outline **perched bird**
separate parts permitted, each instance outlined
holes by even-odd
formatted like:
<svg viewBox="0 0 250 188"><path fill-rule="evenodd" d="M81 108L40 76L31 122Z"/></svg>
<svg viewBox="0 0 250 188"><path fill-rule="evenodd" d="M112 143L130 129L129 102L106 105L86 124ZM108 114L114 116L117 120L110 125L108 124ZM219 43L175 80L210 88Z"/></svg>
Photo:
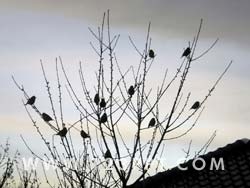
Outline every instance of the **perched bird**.
<svg viewBox="0 0 250 188"><path fill-rule="evenodd" d="M128 90L128 94L131 96L134 95L135 91L134 88L135 87L131 85Z"/></svg>
<svg viewBox="0 0 250 188"><path fill-rule="evenodd" d="M149 56L150 58L154 58L155 56L155 54L153 50L151 48L149 51Z"/></svg>
<svg viewBox="0 0 250 188"><path fill-rule="evenodd" d="M153 127L155 126L156 122L155 118L153 118L149 121L148 128Z"/></svg>
<svg viewBox="0 0 250 188"><path fill-rule="evenodd" d="M48 114L44 113L42 113L42 119L46 122L52 121L53 120Z"/></svg>
<svg viewBox="0 0 250 188"><path fill-rule="evenodd" d="M194 109L195 110L199 108L200 106L200 102L198 101L196 101L192 106L190 109Z"/></svg>
<svg viewBox="0 0 250 188"><path fill-rule="evenodd" d="M58 135L62 137L65 137L68 131L66 127L62 127L64 128L60 130L56 135Z"/></svg>
<svg viewBox="0 0 250 188"><path fill-rule="evenodd" d="M100 103L100 107L103 108L107 107L106 106L106 103L104 98L102 98Z"/></svg>
<svg viewBox="0 0 250 188"><path fill-rule="evenodd" d="M182 55L182 57L186 57L190 55L191 51L190 47L187 47L184 51Z"/></svg>
<svg viewBox="0 0 250 188"><path fill-rule="evenodd" d="M25 105L33 105L35 102L36 98L37 97L34 96L30 97L27 101Z"/></svg>
<svg viewBox="0 0 250 188"><path fill-rule="evenodd" d="M81 130L80 134L83 139L89 138L90 136L83 130Z"/></svg>
<svg viewBox="0 0 250 188"><path fill-rule="evenodd" d="M104 157L105 159L112 158L112 156L110 150L107 150L104 155Z"/></svg>
<svg viewBox="0 0 250 188"><path fill-rule="evenodd" d="M97 106L98 106L100 101L99 94L97 93L94 97L94 101Z"/></svg>
<svg viewBox="0 0 250 188"><path fill-rule="evenodd" d="M102 123L108 122L107 121L107 114L105 113L101 116L100 121Z"/></svg>

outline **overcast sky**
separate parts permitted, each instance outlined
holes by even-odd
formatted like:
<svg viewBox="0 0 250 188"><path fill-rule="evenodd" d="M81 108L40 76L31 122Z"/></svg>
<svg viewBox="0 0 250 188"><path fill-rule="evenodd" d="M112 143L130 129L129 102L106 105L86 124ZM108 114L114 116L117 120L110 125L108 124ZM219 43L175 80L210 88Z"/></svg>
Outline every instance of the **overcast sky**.
<svg viewBox="0 0 250 188"><path fill-rule="evenodd" d="M55 57L61 56L72 75L76 73L79 60L86 62L86 68L92 70L97 59L88 42L93 39L87 27L95 28L100 22L104 11L110 8L113 33L121 33L121 40L117 48L121 65L138 59L128 40L128 35L132 36L138 44L142 48L149 20L152 24L152 45L157 54L153 71L152 85L160 79L158 72L168 67L173 73L176 69L183 49L194 36L200 21L203 17L204 23L198 49L199 53L206 48L218 37L219 42L212 51L193 67L192 81L189 85L195 96L201 98L223 70L226 65L233 59L234 63L206 105L206 109L198 125L191 134L173 143L171 150L178 148L175 155L180 155L181 149L192 138L198 147L217 129L218 135L210 148L214 149L239 139L249 137L250 129L250 99L249 76L250 66L250 14L249 10L250 0L172 0L135 0L131 1L115 0L96 1L74 0L69 1L61 0L34 0L30 1L20 0L0 0L0 82L1 86L0 95L0 139L2 143L7 137L19 139L18 143L13 141L13 145L21 148L19 135L23 134L28 138L35 138L35 133L21 103L22 96L11 81L12 73L31 93L35 93L47 100L43 82L39 62L40 58L44 61L49 73L53 71Z"/></svg>

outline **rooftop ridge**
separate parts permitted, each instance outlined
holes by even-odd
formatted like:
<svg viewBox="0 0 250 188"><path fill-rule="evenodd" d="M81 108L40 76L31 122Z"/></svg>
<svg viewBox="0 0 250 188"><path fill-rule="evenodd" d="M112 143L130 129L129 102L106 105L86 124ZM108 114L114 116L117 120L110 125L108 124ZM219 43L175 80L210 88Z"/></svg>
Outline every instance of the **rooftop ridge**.
<svg viewBox="0 0 250 188"><path fill-rule="evenodd" d="M206 154L195 157L197 158L201 158L207 161L211 160L213 158L218 158L222 157L227 160L234 155L239 156L246 152L250 153L250 139L246 138L242 138L244 139L239 139L232 143L226 145L222 147L220 147L213 151L211 151ZM187 173L192 171L194 169L190 168L188 167L193 167L192 166L192 162L193 162L195 158L194 158L192 159L191 159L186 162L179 164L180 166L184 168L187 166L189 170L185 171L181 171L177 166L163 172L160 172L155 175L148 177L143 181L137 182L136 184L132 185L131 186L131 187L136 188L141 188L144 183L147 184L153 185L157 184L162 181L170 180L170 181L177 176L186 176L183 174L187 174Z"/></svg>

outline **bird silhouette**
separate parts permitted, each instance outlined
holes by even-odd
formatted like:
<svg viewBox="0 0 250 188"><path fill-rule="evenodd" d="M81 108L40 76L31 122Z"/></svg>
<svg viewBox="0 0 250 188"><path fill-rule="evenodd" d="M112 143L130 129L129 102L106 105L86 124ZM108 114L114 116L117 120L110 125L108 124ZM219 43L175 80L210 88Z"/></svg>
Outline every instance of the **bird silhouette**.
<svg viewBox="0 0 250 188"><path fill-rule="evenodd" d="M107 150L104 155L104 157L105 159L112 158L112 156L110 150Z"/></svg>
<svg viewBox="0 0 250 188"><path fill-rule="evenodd" d="M68 131L66 127L62 127L64 128L60 130L56 135L58 135L62 137L65 137Z"/></svg>
<svg viewBox="0 0 250 188"><path fill-rule="evenodd" d="M98 106L100 101L99 94L97 93L94 97L94 101L97 106Z"/></svg>
<svg viewBox="0 0 250 188"><path fill-rule="evenodd" d="M155 126L156 122L155 118L153 118L149 121L148 128L153 127Z"/></svg>
<svg viewBox="0 0 250 188"><path fill-rule="evenodd" d="M42 119L46 122L52 121L53 120L48 114L44 113L42 113Z"/></svg>
<svg viewBox="0 0 250 188"><path fill-rule="evenodd" d="M106 106L106 103L104 98L102 98L100 103L100 107L103 108L107 107Z"/></svg>
<svg viewBox="0 0 250 188"><path fill-rule="evenodd" d="M128 90L128 94L131 96L133 96L135 92L134 88L135 87L131 85Z"/></svg>
<svg viewBox="0 0 250 188"><path fill-rule="evenodd" d="M83 139L90 138L90 136L83 130L81 130L80 134Z"/></svg>
<svg viewBox="0 0 250 188"><path fill-rule="evenodd" d="M190 55L191 51L190 47L187 47L184 51L182 55L182 57L186 57Z"/></svg>
<svg viewBox="0 0 250 188"><path fill-rule="evenodd" d="M154 58L155 56L155 54L153 50L151 48L149 51L149 56L150 58Z"/></svg>
<svg viewBox="0 0 250 188"><path fill-rule="evenodd" d="M25 105L33 105L35 102L36 98L37 97L34 96L30 97L27 101Z"/></svg>
<svg viewBox="0 0 250 188"><path fill-rule="evenodd" d="M107 121L107 114L105 113L101 116L100 121L102 123L108 122Z"/></svg>
<svg viewBox="0 0 250 188"><path fill-rule="evenodd" d="M198 101L196 101L192 106L190 109L194 109L195 110L199 108L200 106L200 102Z"/></svg>

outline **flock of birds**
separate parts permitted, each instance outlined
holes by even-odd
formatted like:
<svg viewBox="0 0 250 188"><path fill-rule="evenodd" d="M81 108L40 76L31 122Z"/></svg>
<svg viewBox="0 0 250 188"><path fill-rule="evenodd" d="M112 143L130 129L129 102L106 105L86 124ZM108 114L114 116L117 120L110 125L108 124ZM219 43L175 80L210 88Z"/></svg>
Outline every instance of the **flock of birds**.
<svg viewBox="0 0 250 188"><path fill-rule="evenodd" d="M101 98L100 100L99 94L96 94L94 97L94 103L102 109L105 109L107 104L104 98ZM68 131L64 124L64 127L55 134L62 137L65 137ZM41 116L44 121L48 123L48 122L53 121L53 118L47 114L46 113L42 113ZM31 105L31 106L35 104L36 98L37 97L33 96L29 98L28 99L25 105ZM100 118L100 123L104 124L105 123L107 122L108 118L107 114L104 112ZM130 97L131 97L134 95L135 91L135 87L132 85L131 85L128 90L127 92ZM184 51L181 57L189 57L191 50L188 46ZM197 101L191 106L190 110L197 110L201 105L199 101ZM151 118L148 124L148 128L154 127L156 124L156 120L155 118ZM90 138L89 134L87 134L83 129L82 131L81 129L80 134L83 139ZM104 155L104 157L105 159L110 158L112 158L111 153L109 150L107 150ZM155 52L151 49L150 48L148 55L151 58L155 58Z"/></svg>

